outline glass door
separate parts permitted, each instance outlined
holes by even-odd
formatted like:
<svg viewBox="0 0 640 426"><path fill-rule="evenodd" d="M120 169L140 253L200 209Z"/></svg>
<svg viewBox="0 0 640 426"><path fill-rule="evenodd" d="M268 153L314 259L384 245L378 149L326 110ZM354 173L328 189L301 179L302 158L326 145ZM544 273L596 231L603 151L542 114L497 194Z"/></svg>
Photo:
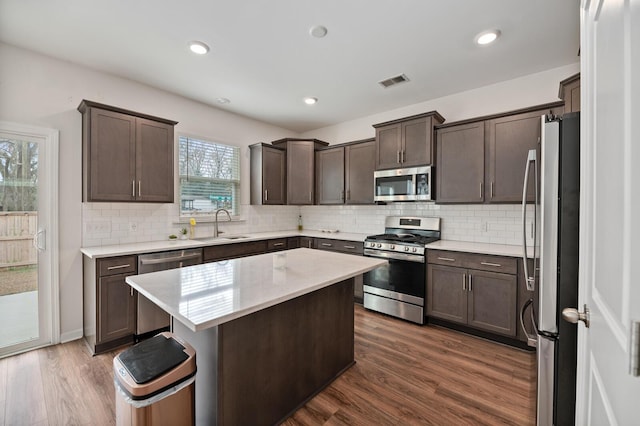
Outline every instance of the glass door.
<svg viewBox="0 0 640 426"><path fill-rule="evenodd" d="M58 322L57 297L53 298L51 294L57 294L57 255L56 251L57 245L57 164L58 132L53 130L33 128L0 122L0 325L0 357L51 344L58 336Z"/></svg>

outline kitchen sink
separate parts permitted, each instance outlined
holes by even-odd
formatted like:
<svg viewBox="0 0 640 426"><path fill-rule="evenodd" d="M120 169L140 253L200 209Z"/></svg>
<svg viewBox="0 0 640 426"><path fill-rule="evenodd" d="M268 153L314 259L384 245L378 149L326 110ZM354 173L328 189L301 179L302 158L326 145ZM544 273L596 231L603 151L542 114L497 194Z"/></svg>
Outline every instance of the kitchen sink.
<svg viewBox="0 0 640 426"><path fill-rule="evenodd" d="M247 236L239 235L235 236L231 236L225 237L227 236L212 237L214 236L205 237L193 238L193 240L202 242L217 241L228 240L232 240L248 238Z"/></svg>

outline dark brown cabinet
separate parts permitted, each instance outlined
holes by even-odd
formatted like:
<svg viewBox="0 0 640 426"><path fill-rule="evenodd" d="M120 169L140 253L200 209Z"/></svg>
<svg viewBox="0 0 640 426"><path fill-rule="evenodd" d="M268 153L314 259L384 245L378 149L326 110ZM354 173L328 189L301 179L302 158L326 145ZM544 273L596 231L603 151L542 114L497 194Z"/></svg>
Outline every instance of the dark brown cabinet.
<svg viewBox="0 0 640 426"><path fill-rule="evenodd" d="M432 164L434 159L433 152L433 130L435 126L444 122L444 118L435 111L427 113L373 125L376 130L376 170L421 166Z"/></svg>
<svg viewBox="0 0 640 426"><path fill-rule="evenodd" d="M376 148L374 139L354 142L338 146L321 149L316 152L316 204L372 204L374 195L373 182L373 175L375 168L375 156Z"/></svg>
<svg viewBox="0 0 640 426"><path fill-rule="evenodd" d="M436 129L436 146L437 156L436 179L436 201L440 203L519 203L522 199L522 189L524 181L524 168L529 150L538 148L541 132L541 117L545 114L562 114L564 104L556 102L522 110L442 126ZM533 200L535 183L532 179L529 185L529 199Z"/></svg>
<svg viewBox="0 0 640 426"><path fill-rule="evenodd" d="M436 172L436 201L444 203L480 203L484 201L484 153L485 149L484 138L484 122L476 122L436 130L437 161Z"/></svg>
<svg viewBox="0 0 640 426"><path fill-rule="evenodd" d="M286 203L289 205L313 205L315 200L315 150L328 145L327 143L314 139L282 139L271 143L275 146L286 149Z"/></svg>
<svg viewBox="0 0 640 426"><path fill-rule="evenodd" d="M265 253L267 250L267 240L262 240L260 241L253 241L211 246L205 247L203 250L203 259L204 263L236 258Z"/></svg>
<svg viewBox="0 0 640 426"><path fill-rule="evenodd" d="M155 202L172 203L174 199L174 127L177 122L83 100L77 109L82 113L83 131L83 201L96 202L102 201L119 202Z"/></svg>
<svg viewBox="0 0 640 426"><path fill-rule="evenodd" d="M324 149L316 152L316 184L317 204L344 204L345 200L345 148L342 146L338 147Z"/></svg>
<svg viewBox="0 0 640 426"><path fill-rule="evenodd" d="M564 101L564 112L576 112L580 110L580 73L578 73L560 82L559 93L559 98Z"/></svg>
<svg viewBox="0 0 640 426"><path fill-rule="evenodd" d="M316 248L316 245L315 238L311 237L300 237L299 240L299 247L304 248L308 248L312 249Z"/></svg>
<svg viewBox="0 0 640 426"><path fill-rule="evenodd" d="M517 327L517 297L518 291L517 260L512 258L443 251L428 251L427 282L427 316L461 324L478 329L510 337L516 337Z"/></svg>
<svg viewBox="0 0 640 426"><path fill-rule="evenodd" d="M85 258L84 265L84 285L83 289L84 307L84 335L92 353L101 353L123 345L133 343L136 330L136 315L137 293L125 281L127 276L135 275L137 270L137 257L133 255L98 259L94 261Z"/></svg>
<svg viewBox="0 0 640 426"><path fill-rule="evenodd" d="M250 146L250 201L252 205L281 205L286 204L286 192L285 188L286 166L286 150L266 144L261 143Z"/></svg>

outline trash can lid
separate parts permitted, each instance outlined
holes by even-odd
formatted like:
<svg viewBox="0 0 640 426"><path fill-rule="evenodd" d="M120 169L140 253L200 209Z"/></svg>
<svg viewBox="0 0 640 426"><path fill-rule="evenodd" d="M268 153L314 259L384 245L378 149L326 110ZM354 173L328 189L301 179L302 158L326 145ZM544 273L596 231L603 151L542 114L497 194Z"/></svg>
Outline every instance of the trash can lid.
<svg viewBox="0 0 640 426"><path fill-rule="evenodd" d="M141 384L146 383L160 376L166 372L174 368L189 358L189 355L184 352L185 347L173 338L159 334L132 347L124 351L118 356L122 364L136 383Z"/></svg>

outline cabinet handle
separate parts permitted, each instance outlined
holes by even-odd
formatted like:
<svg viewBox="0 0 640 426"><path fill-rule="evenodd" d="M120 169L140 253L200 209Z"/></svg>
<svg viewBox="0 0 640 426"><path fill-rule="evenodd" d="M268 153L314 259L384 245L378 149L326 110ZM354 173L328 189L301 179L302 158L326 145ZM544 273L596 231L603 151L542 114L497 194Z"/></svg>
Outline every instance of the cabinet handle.
<svg viewBox="0 0 640 426"><path fill-rule="evenodd" d="M269 190L265 189L265 201L268 201L268 191Z"/></svg>
<svg viewBox="0 0 640 426"><path fill-rule="evenodd" d="M309 200L311 203L312 199L312 191L309 191Z"/></svg>
<svg viewBox="0 0 640 426"><path fill-rule="evenodd" d="M333 245L329 243L321 243L322 246L328 247L332 247Z"/></svg>
<svg viewBox="0 0 640 426"><path fill-rule="evenodd" d="M345 192L343 189L340 194L340 198L343 202L345 199Z"/></svg>
<svg viewBox="0 0 640 426"><path fill-rule="evenodd" d="M472 276L473 275L469 274L469 278L468 289L469 292L472 292Z"/></svg>
<svg viewBox="0 0 640 426"><path fill-rule="evenodd" d="M350 190L347 190L346 193L346 200L350 200Z"/></svg>
<svg viewBox="0 0 640 426"><path fill-rule="evenodd" d="M463 291L466 291L466 274L463 274L462 287Z"/></svg>
<svg viewBox="0 0 640 426"><path fill-rule="evenodd" d="M141 197L141 181L138 181L138 197Z"/></svg>
<svg viewBox="0 0 640 426"><path fill-rule="evenodd" d="M135 197L135 180L132 180L132 197L136 198Z"/></svg>
<svg viewBox="0 0 640 426"><path fill-rule="evenodd" d="M455 260L456 259L443 257L438 257L438 260L447 261L454 262Z"/></svg>
<svg viewBox="0 0 640 426"><path fill-rule="evenodd" d="M279 243L275 243L274 242L273 247L279 247L284 245L284 243L280 242Z"/></svg>
<svg viewBox="0 0 640 426"><path fill-rule="evenodd" d="M134 296L134 291L132 287L130 287L130 296L134 297L132 296Z"/></svg>
<svg viewBox="0 0 640 426"><path fill-rule="evenodd" d="M480 197L482 200L483 196L483 182L480 182Z"/></svg>
<svg viewBox="0 0 640 426"><path fill-rule="evenodd" d="M401 161L402 163L406 162L406 151L404 150L402 150L402 156Z"/></svg>
<svg viewBox="0 0 640 426"><path fill-rule="evenodd" d="M308 248L312 248L312 240L308 240Z"/></svg>
<svg viewBox="0 0 640 426"><path fill-rule="evenodd" d="M109 270L109 271L119 269L126 268L130 267L130 264L122 264L124 265L111 266L106 269Z"/></svg>
<svg viewBox="0 0 640 426"><path fill-rule="evenodd" d="M354 249L357 247L349 245L345 245L344 248L349 249Z"/></svg>
<svg viewBox="0 0 640 426"><path fill-rule="evenodd" d="M490 196L492 200L494 197L494 181L492 181L491 183L490 192Z"/></svg>
<svg viewBox="0 0 640 426"><path fill-rule="evenodd" d="M400 164L401 162L400 154L400 150L397 150L397 163Z"/></svg>
<svg viewBox="0 0 640 426"><path fill-rule="evenodd" d="M481 265L496 267L501 267L501 264L488 262L481 262Z"/></svg>

